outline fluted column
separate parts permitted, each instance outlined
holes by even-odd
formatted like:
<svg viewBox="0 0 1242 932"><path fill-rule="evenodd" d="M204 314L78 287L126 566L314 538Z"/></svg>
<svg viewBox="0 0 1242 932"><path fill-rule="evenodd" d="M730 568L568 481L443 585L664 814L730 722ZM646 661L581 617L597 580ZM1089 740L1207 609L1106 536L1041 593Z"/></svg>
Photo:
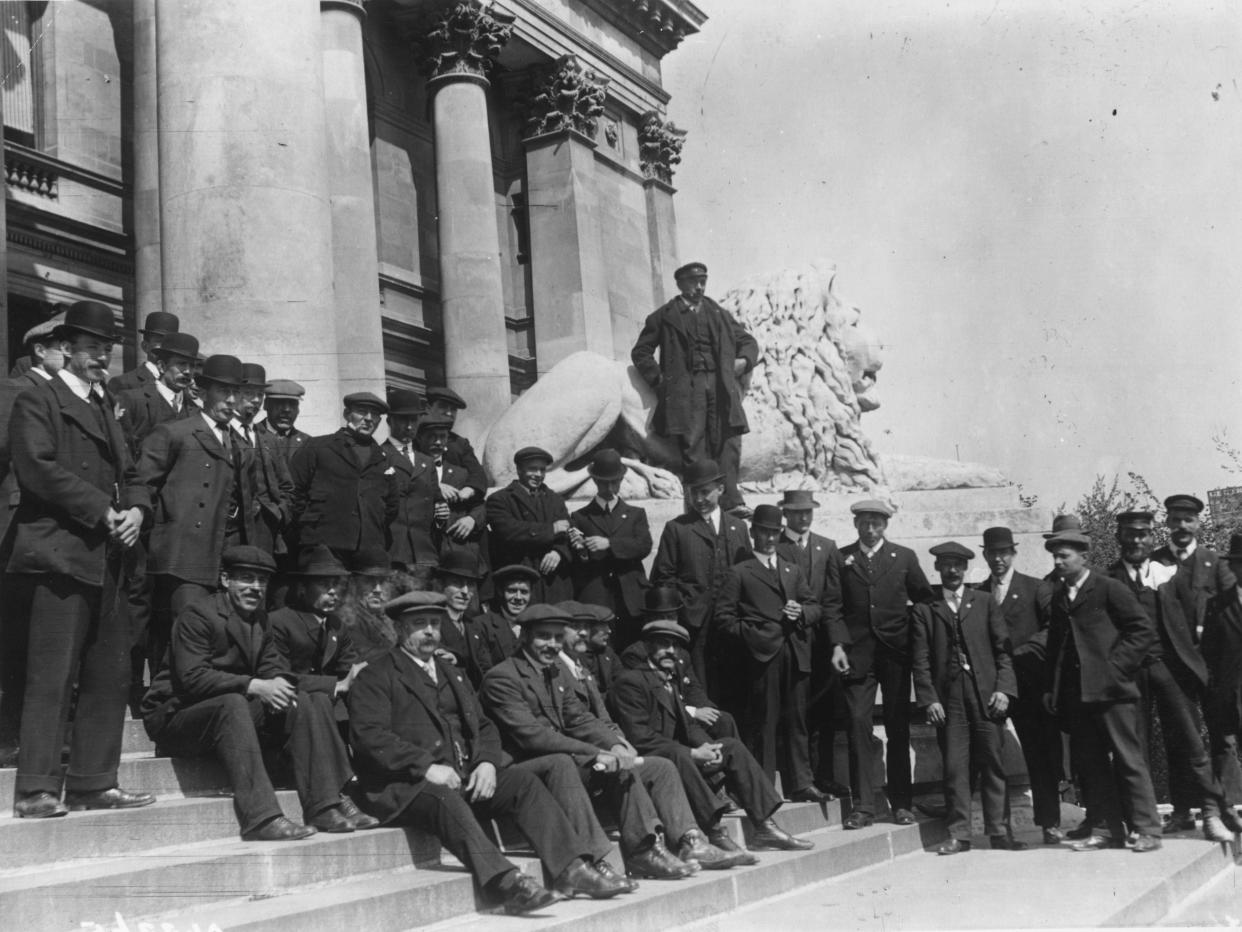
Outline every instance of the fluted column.
<svg viewBox="0 0 1242 932"><path fill-rule="evenodd" d="M338 375L341 394L367 390L384 396L385 372L378 276L375 206L366 105L366 91L363 59L362 22L365 14L361 0L324 0L320 3L327 149L327 171L331 216Z"/></svg>
<svg viewBox="0 0 1242 932"><path fill-rule="evenodd" d="M510 36L514 17L475 0L435 6L433 16L420 20L413 37L429 80L435 148L441 296L447 381L469 404L459 417L459 429L477 439L510 404L511 396L495 191L486 94L489 84L486 71Z"/></svg>
<svg viewBox="0 0 1242 932"><path fill-rule="evenodd" d="M680 161L680 154L686 134L672 123L664 121L658 112L650 112L644 116L639 128L640 165L643 172L653 279L653 297L655 305L661 305L675 293L673 274L677 266L676 221L673 202L674 189L671 184L674 168Z"/></svg>
<svg viewBox="0 0 1242 932"><path fill-rule="evenodd" d="M133 0L132 15L133 50L132 84L133 221L135 276L135 324L140 328L149 312L161 310L163 306L160 231L157 56L157 0Z"/></svg>
<svg viewBox="0 0 1242 932"><path fill-rule="evenodd" d="M332 286L333 264L319 5L307 0L263 0L259 23L254 0L158 0L157 43L162 271L165 309L181 315L185 329L196 334L210 353L231 353L266 366L269 376L295 379L308 387L300 427L312 433L327 433L339 424L340 396L336 352L337 331Z"/></svg>

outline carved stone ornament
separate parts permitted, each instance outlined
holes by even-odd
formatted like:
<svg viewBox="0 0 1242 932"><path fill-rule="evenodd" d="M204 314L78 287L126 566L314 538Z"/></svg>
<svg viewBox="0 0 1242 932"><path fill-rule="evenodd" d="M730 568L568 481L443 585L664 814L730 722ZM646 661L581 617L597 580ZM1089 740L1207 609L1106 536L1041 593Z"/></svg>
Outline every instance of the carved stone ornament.
<svg viewBox="0 0 1242 932"><path fill-rule="evenodd" d="M462 74L483 78L510 37L516 17L489 4L485 5L479 0L458 0L452 3L436 5L431 12L422 13L417 23L399 15L422 59L421 64L424 73L433 78Z"/></svg>
<svg viewBox="0 0 1242 932"><path fill-rule="evenodd" d="M575 55L569 54L559 58L531 101L531 113L526 134L533 136L572 130L589 137L594 137L599 118L603 113L608 79L583 66Z"/></svg>
<svg viewBox="0 0 1242 932"><path fill-rule="evenodd" d="M674 167L682 161L680 155L687 132L678 128L671 122L665 122L658 112L652 111L642 117L638 132L640 165L645 178L658 180L667 184L671 183Z"/></svg>

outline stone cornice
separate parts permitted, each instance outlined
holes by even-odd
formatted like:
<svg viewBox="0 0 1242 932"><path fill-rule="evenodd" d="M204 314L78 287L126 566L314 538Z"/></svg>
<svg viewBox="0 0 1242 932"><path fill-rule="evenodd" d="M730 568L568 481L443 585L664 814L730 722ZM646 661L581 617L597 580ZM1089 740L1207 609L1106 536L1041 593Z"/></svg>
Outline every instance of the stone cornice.
<svg viewBox="0 0 1242 932"><path fill-rule="evenodd" d="M656 55L661 58L675 49L687 35L697 33L708 16L687 0L583 0L584 4L600 14Z"/></svg>

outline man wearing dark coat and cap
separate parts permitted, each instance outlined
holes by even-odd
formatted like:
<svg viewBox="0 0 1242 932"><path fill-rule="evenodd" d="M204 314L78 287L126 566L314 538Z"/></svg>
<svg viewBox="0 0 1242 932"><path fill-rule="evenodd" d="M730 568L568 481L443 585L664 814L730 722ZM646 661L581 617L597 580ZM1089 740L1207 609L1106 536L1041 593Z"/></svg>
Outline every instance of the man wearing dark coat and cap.
<svg viewBox="0 0 1242 932"><path fill-rule="evenodd" d="M496 491L486 500L486 515L490 535L491 565L500 567L518 563L535 569L540 575L531 592L532 602L558 602L573 598L573 586L571 574L572 556L569 541L570 522L568 511L560 495L545 485L543 479L554 458L545 450L533 446L520 449L513 455L518 477L507 486Z"/></svg>

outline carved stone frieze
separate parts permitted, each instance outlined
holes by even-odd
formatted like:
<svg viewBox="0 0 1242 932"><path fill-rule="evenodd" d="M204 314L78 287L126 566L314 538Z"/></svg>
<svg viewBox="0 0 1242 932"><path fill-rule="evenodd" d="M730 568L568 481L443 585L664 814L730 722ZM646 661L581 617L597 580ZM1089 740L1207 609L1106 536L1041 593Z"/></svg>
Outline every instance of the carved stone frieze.
<svg viewBox="0 0 1242 932"><path fill-rule="evenodd" d="M500 52L511 36L515 17L490 3L485 4L477 0L456 0L452 2L397 9L396 16L419 55L421 69L432 79L455 75L486 78Z"/></svg>
<svg viewBox="0 0 1242 932"><path fill-rule="evenodd" d="M707 17L688 0L586 0L584 1L660 57L676 49L687 35L697 33Z"/></svg>
<svg viewBox="0 0 1242 932"><path fill-rule="evenodd" d="M644 115L640 123L638 133L640 166L645 177L670 184L676 165L680 163L686 132L676 127L672 122L666 122L658 112L652 111Z"/></svg>
<svg viewBox="0 0 1242 932"><path fill-rule="evenodd" d="M558 59L530 102L530 111L526 135L533 136L572 130L591 138L595 136L599 118L603 113L608 79L585 67L575 55L569 54Z"/></svg>

